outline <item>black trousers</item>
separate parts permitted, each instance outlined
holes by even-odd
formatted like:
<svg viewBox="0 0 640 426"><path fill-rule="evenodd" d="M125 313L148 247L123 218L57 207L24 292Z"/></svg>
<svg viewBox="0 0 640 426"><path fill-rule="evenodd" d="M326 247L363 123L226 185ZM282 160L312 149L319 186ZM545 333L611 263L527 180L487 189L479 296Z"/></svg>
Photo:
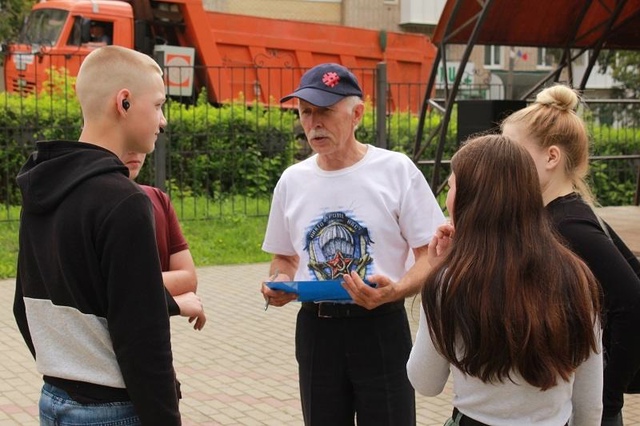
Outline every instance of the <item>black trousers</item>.
<svg viewBox="0 0 640 426"><path fill-rule="evenodd" d="M379 314L374 312L370 315L361 316L362 312L357 309L354 317L341 315L352 315L352 310L337 309L317 310L302 308L298 314L296 333L296 356L299 366L300 392L305 426L353 426L356 420L359 426L412 426L416 424L414 391L407 377L406 366L412 344L408 320L404 307L401 303L399 308L389 309L380 309ZM337 317L328 318L317 315L331 315L336 312Z"/></svg>

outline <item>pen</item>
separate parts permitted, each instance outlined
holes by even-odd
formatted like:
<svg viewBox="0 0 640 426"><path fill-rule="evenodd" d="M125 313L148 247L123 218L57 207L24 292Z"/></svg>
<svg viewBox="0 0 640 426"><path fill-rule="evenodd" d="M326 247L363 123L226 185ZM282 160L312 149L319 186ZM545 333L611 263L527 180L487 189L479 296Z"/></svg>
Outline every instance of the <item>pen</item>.
<svg viewBox="0 0 640 426"><path fill-rule="evenodd" d="M265 306L264 310L267 311L268 308L270 303L270 298L271 297L267 296L265 302ZM272 277L270 277L270 280L274 280L279 274L279 270L276 268Z"/></svg>

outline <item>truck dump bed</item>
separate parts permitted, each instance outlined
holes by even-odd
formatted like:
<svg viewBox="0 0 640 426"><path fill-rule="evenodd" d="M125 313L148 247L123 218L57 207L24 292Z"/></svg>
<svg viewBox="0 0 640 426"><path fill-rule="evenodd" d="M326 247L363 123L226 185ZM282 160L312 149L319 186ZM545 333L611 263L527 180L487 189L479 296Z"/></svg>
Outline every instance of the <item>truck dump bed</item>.
<svg viewBox="0 0 640 426"><path fill-rule="evenodd" d="M208 68L208 79L215 94L215 101L220 103L243 96L247 101L255 100L266 103L277 103L281 97L293 91L305 70L323 62L336 62L351 68L360 81L365 95L373 101L375 97L374 71L378 62L385 61L387 65L388 82L392 84L389 96L389 106L391 110L408 109L410 98L413 104L423 96L424 86L420 87L417 83L426 84L437 49L426 36L413 34L382 32L358 28L212 12L198 15L197 11L200 5L198 0L183 0L186 7L184 15L186 31L185 35L196 49L203 63L222 68ZM201 32L202 27L208 29L208 35ZM387 45L385 51L380 47L383 43Z"/></svg>
<svg viewBox="0 0 640 426"><path fill-rule="evenodd" d="M385 32L342 26L205 11L201 0L134 0L116 1L94 0L44 0L34 5L27 26L30 31L22 42L8 45L4 63L8 90L32 93L42 90L46 77L56 70L75 76L82 61L90 51L98 47L87 38L85 32L94 20L109 29L113 44L134 48L151 55L165 54L160 62L167 66L167 83L172 83L175 74L180 96L190 97L194 92L182 91L183 80L196 89L206 87L210 102L219 104L237 100L277 105L280 98L294 90L305 70L323 62L337 62L350 68L358 78L367 99L375 101L375 68L380 61L387 62L388 110L418 110L436 53L436 47L423 35ZM182 75L183 71L190 72L193 78ZM192 67L195 57L195 74Z"/></svg>

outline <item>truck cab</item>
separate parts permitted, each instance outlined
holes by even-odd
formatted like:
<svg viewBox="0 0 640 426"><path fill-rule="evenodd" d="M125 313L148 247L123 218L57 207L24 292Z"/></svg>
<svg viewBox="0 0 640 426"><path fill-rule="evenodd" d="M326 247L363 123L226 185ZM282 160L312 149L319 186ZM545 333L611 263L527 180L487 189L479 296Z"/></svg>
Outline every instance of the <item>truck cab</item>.
<svg viewBox="0 0 640 426"><path fill-rule="evenodd" d="M47 81L56 69L68 76L76 76L83 59L94 49L106 43L127 47L152 56L164 69L167 95L191 102L205 87L209 102L216 105L240 100L249 103L275 104L284 95L293 91L304 70L323 62L337 62L353 69L360 69L360 82L367 96L375 97L374 76L376 64L386 61L389 83L396 84L390 90L389 109L415 110L422 94L420 84L426 81L437 50L424 35L386 32L334 25L224 13L205 10L201 0L42 0L33 7L18 41L5 47L5 86L7 91L28 94L47 89ZM104 33L102 41L91 40L92 24ZM288 108L294 106L292 101L284 104Z"/></svg>
<svg viewBox="0 0 640 426"><path fill-rule="evenodd" d="M113 44L133 48L133 12L130 4L120 1L97 0L92 2L79 2L71 0L50 0L35 4L25 23L17 41L5 47L5 87L10 91L28 94L40 91L55 70L64 70L71 75L76 75L82 61L90 51L106 44ZM100 39L96 38L100 31L104 34Z"/></svg>

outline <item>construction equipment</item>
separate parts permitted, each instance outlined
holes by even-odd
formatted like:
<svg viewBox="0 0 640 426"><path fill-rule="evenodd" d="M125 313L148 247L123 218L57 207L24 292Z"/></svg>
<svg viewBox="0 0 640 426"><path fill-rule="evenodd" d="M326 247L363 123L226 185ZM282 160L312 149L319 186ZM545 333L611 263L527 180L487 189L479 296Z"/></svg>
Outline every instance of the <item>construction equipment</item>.
<svg viewBox="0 0 640 426"><path fill-rule="evenodd" d="M375 67L380 62L386 62L389 87L388 104L390 110L405 110L420 102L436 52L434 45L424 35L389 32L288 20L274 19L205 11L201 0L46 0L35 4L17 41L3 46L6 90L27 93L39 92L52 70L61 70L75 77L83 58L94 49L108 43L132 48L153 56L164 66L168 95L193 98L204 87L211 103L218 104L241 98L247 102L277 103L281 97L293 91L305 70L323 62L337 62L351 68L358 77L366 95L373 101L375 97ZM101 42L92 41L92 26L100 26L104 35Z"/></svg>

